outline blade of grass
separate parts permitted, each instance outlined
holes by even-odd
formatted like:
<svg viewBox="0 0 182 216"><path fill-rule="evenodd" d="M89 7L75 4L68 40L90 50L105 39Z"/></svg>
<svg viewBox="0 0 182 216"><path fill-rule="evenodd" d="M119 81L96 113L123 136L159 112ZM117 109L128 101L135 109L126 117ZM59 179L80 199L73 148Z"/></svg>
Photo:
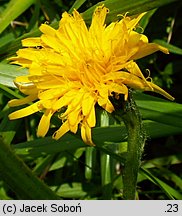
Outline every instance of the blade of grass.
<svg viewBox="0 0 182 216"><path fill-rule="evenodd" d="M20 0L11 0L8 4L6 9L2 12L0 19L0 33L15 19L21 14L35 2L35 0L28 0L24 1Z"/></svg>
<svg viewBox="0 0 182 216"><path fill-rule="evenodd" d="M7 43L0 47L0 60L6 59L7 58L13 55L18 49L22 47L21 44L21 40L22 40L26 38L33 37L37 37L41 35L41 33L39 29L37 29L28 33L26 33L20 37L15 40L11 41L12 42ZM59 21L55 22L49 25L52 27L56 29L59 25Z"/></svg>
<svg viewBox="0 0 182 216"><path fill-rule="evenodd" d="M177 55L182 55L182 49L178 47L168 43L163 40L156 39L155 41L154 39L154 42L162 46L167 48L168 49L170 53L179 54Z"/></svg>
<svg viewBox="0 0 182 216"><path fill-rule="evenodd" d="M144 161L142 167L145 168L153 168L157 166L157 167L162 166L172 165L176 164L180 164L182 160L182 154L175 154L177 155L172 155L163 157L155 158L150 160Z"/></svg>
<svg viewBox="0 0 182 216"><path fill-rule="evenodd" d="M149 11L145 14L144 18L143 16L139 23L140 27L142 27L142 31L143 29L144 31L147 26L151 18L156 11L158 9L154 9ZM136 30L137 32L137 29Z"/></svg>
<svg viewBox="0 0 182 216"><path fill-rule="evenodd" d="M63 184L60 186L51 186L52 190L56 190L57 194L61 196L62 197L70 199L70 198L79 199L83 199L85 197L90 196L88 197L95 195L96 197L98 193L99 194L101 189L97 185L93 184L80 183L74 182L70 184L67 183Z"/></svg>
<svg viewBox="0 0 182 216"><path fill-rule="evenodd" d="M182 105L172 102L157 98L158 97L155 97L143 94L135 94L136 103L140 109L141 112L144 119L149 119L158 122L171 125L172 126L178 127L182 127L182 121L180 121L180 119L182 120Z"/></svg>
<svg viewBox="0 0 182 216"><path fill-rule="evenodd" d="M149 170L142 168L140 170L140 174L144 175L149 180L161 188L168 197L170 199L176 199L181 200L182 198L182 194L181 194L176 190L158 178L153 175Z"/></svg>
<svg viewBox="0 0 182 216"><path fill-rule="evenodd" d="M173 182L175 186L177 186L180 190L181 192L182 190L182 179L173 172L167 169L162 167L160 165L156 167L158 168L158 169L154 171L159 175L161 175L162 172L162 176L169 181Z"/></svg>
<svg viewBox="0 0 182 216"><path fill-rule="evenodd" d="M23 96L20 95L15 91L1 84L0 85L0 91L6 96L10 99L18 98L22 98Z"/></svg>
<svg viewBox="0 0 182 216"><path fill-rule="evenodd" d="M24 68L25 69L20 69L20 67L15 65L6 64L2 63L0 63L0 84L2 84L2 85L15 88L16 87L13 82L17 76L22 76L27 74L28 72L28 70Z"/></svg>
<svg viewBox="0 0 182 216"><path fill-rule="evenodd" d="M7 111L3 113L3 119L1 120L0 127L0 137L2 137L5 143L9 145L12 141L16 133L17 129L20 125L22 121L22 119L20 119L17 121L9 121L8 117L9 111L8 113Z"/></svg>
<svg viewBox="0 0 182 216"><path fill-rule="evenodd" d="M82 14L84 19L87 23L90 23L93 11L94 11L97 6L102 5L104 4L110 11L107 18L107 22L110 22L116 20L118 14L125 14L126 12L130 13L127 15L134 15L162 6L179 0L136 0L126 0L128 1L122 0L106 0L98 3L87 10Z"/></svg>
<svg viewBox="0 0 182 216"><path fill-rule="evenodd" d="M37 157L58 152L67 151L75 149L82 147L88 147L82 141L78 135L78 137L68 133L63 136L60 140L56 141L51 138L52 137L47 137L13 145L13 147L18 155L25 156ZM96 147L99 148L108 154L112 154L110 147L110 143L117 145L121 142L126 140L126 131L124 126L117 125L101 128L97 128L93 129L93 139L96 144ZM147 135L153 138L161 137L166 135L177 134L182 132L182 128L172 127L168 125L157 123L152 121L144 120L144 128L146 128Z"/></svg>
<svg viewBox="0 0 182 216"><path fill-rule="evenodd" d="M39 0L37 1L36 2L34 11L33 16L32 16L28 26L27 31L28 32L35 28L35 27L39 27L37 26L38 24L38 22L40 14L40 10L41 4Z"/></svg>
<svg viewBox="0 0 182 216"><path fill-rule="evenodd" d="M72 13L74 9L78 10L86 1L87 0L76 0L73 4L71 8L70 8L68 12L71 13Z"/></svg>
<svg viewBox="0 0 182 216"><path fill-rule="evenodd" d="M101 164L101 178L102 186L109 184L111 182L110 163L110 155L106 154L103 152L101 152L101 158L100 156ZM103 127L108 127L109 125L109 117L106 111L102 111L100 114L100 126Z"/></svg>
<svg viewBox="0 0 182 216"><path fill-rule="evenodd" d="M93 147L88 147L87 149L86 147L85 154L85 165L86 163L85 170L85 177L87 180L91 180L93 173L93 164L96 159L95 156L95 148Z"/></svg>
<svg viewBox="0 0 182 216"><path fill-rule="evenodd" d="M58 199L58 196L53 192L42 182L35 176L33 174L29 168L25 165L21 159L17 157L9 146L5 144L1 137L0 139L0 175L2 180L6 182L6 183L17 195L20 199L40 199L45 200ZM23 182L23 187L22 185Z"/></svg>

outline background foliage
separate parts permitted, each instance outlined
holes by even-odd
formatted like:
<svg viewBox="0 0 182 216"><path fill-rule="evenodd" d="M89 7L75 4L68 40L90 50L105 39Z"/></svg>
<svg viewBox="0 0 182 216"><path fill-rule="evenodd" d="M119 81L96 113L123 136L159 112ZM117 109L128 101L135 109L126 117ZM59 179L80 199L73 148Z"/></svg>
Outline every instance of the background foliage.
<svg viewBox="0 0 182 216"><path fill-rule="evenodd" d="M93 130L93 137L96 147L88 147L82 141L79 135L67 134L58 141L52 140L50 136L61 123L54 117L52 127L48 135L44 138L38 139L36 135L36 129L40 118L40 114L9 122L7 115L14 109L8 107L7 102L13 98L23 97L13 84L14 77L26 72L26 70L17 70L18 66L8 64L7 58L15 53L21 46L21 38L40 35L38 28L41 23L49 22L52 26L57 27L62 14L65 10L70 12L75 8L80 11L89 25L94 6L100 1L94 0L79 0L75 1L57 0L28 0L24 1L18 0L0 0L0 199L55 199L59 198L68 199L122 199L122 173L127 145L127 135L124 124L120 124L111 116L98 108L97 113L98 126ZM149 40L161 44L169 49L171 55L165 55L161 53L156 53L142 59L138 62L145 76L149 76L149 69L154 82L164 88L176 98L175 102L170 102L163 99L158 95L152 95L135 92L134 96L141 112L148 139L145 147L138 179L138 199L182 199L182 146L182 98L181 87L182 77L181 68L182 43L181 39L182 29L181 11L182 5L180 1L166 0L151 1L147 0L128 1L116 0L107 0L102 2L111 9L107 23L116 18L116 14L129 12L131 15L148 10L148 12L140 24ZM26 193L27 188L31 189Z"/></svg>

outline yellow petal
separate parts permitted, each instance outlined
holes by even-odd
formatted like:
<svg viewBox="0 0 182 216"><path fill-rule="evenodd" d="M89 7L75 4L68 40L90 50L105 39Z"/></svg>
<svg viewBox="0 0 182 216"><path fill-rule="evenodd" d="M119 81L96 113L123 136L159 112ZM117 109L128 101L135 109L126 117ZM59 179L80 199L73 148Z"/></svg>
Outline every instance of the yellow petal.
<svg viewBox="0 0 182 216"><path fill-rule="evenodd" d="M11 107L19 106L22 105L27 104L37 99L37 93L36 95L32 94L34 95L30 95L24 98L18 99L14 99L8 102L8 105Z"/></svg>
<svg viewBox="0 0 182 216"><path fill-rule="evenodd" d="M78 124L74 124L76 125L69 125L70 131L75 134L77 133L78 128Z"/></svg>
<svg viewBox="0 0 182 216"><path fill-rule="evenodd" d="M150 84L153 89L153 91L162 95L166 98L173 101L175 98L173 97L161 88L153 83L152 82L148 82L149 86Z"/></svg>
<svg viewBox="0 0 182 216"><path fill-rule="evenodd" d="M136 63L132 61L126 66L126 69L131 73L141 78L146 84L147 85L148 85L146 79L142 73L140 69L137 64L138 63Z"/></svg>
<svg viewBox="0 0 182 216"><path fill-rule="evenodd" d="M16 81L21 79L16 79L15 83L14 81L15 84L23 94L28 95L37 95L38 91L36 87L31 81L27 82L18 82Z"/></svg>
<svg viewBox="0 0 182 216"><path fill-rule="evenodd" d="M41 105L46 109L51 109L54 103L54 100L41 100Z"/></svg>
<svg viewBox="0 0 182 216"><path fill-rule="evenodd" d="M54 76L46 75L47 76L43 76L42 75L41 80L37 80L39 79L36 80L36 77L34 78L33 76L33 81L36 82L37 87L40 89L44 90L51 89L56 90L54 89L59 89L59 88L63 90L64 92L66 88L67 90L67 86L65 82L64 85L62 81L60 77L60 79L54 79Z"/></svg>
<svg viewBox="0 0 182 216"><path fill-rule="evenodd" d="M90 113L89 113L87 118L87 122L90 128L91 127L95 127L96 121L95 109L94 104L91 108Z"/></svg>
<svg viewBox="0 0 182 216"><path fill-rule="evenodd" d="M75 96L72 92L69 92L67 93L62 97L56 101L52 108L52 109L57 110L61 109L63 107L69 105Z"/></svg>
<svg viewBox="0 0 182 216"><path fill-rule="evenodd" d="M66 122L64 122L60 128L54 133L52 137L57 140L60 138L70 130L69 125L67 120Z"/></svg>
<svg viewBox="0 0 182 216"><path fill-rule="evenodd" d="M17 82L18 87L17 85L18 89L19 87L18 83L19 84L23 83L27 84L25 83L30 83L29 75L25 76L20 76L16 77L15 82L16 84Z"/></svg>
<svg viewBox="0 0 182 216"><path fill-rule="evenodd" d="M91 136L91 128L95 126L96 122L95 107L96 103L111 114L114 110L114 106L109 99L113 95L117 100L120 94L124 95L126 101L128 97L128 87L145 91L153 91L159 93L171 100L175 99L159 87L154 84L147 81L134 60L143 57L159 50L165 53L169 53L167 49L159 45L153 43L149 43L147 37L134 31L138 23L145 13L132 17L122 16L122 20L116 22L112 22L108 27L105 22L108 9L102 5L97 7L93 14L92 21L89 29L80 14L75 9L72 16L66 12L63 13L57 30L45 24L41 25L40 29L43 33L40 37L24 39L21 44L26 48L21 49L17 52L17 56L10 59L14 63L29 68L27 76L18 77L15 82L20 91L29 96L19 100L13 100L9 102L10 107L25 104L37 99L39 101L27 107L8 115L10 119L14 119L24 117L41 110L45 112L40 121L37 133L40 136L45 136L50 126L50 119L54 112L61 112L60 117L63 122L62 126L54 133L53 138L58 139L69 131L76 133L80 124L81 126L81 134L83 141L90 145L94 145Z"/></svg>
<svg viewBox="0 0 182 216"><path fill-rule="evenodd" d="M121 75L124 80L123 79L122 83L125 84L130 87L134 89L142 90L146 90L144 89L147 88L151 90L152 90L152 86L148 84L150 82L145 82L147 81L140 78L139 77L127 72L121 72Z"/></svg>
<svg viewBox="0 0 182 216"><path fill-rule="evenodd" d="M92 140L91 135L91 128L85 123L84 122L81 126L81 136L83 141L87 144L92 146L96 146L95 145Z"/></svg>
<svg viewBox="0 0 182 216"><path fill-rule="evenodd" d="M39 93L38 95L39 99L43 100L47 100L57 98L63 95L65 92L64 90L58 88L56 89L51 89L45 90Z"/></svg>
<svg viewBox="0 0 182 216"><path fill-rule="evenodd" d="M82 111L84 116L87 116L92 108L94 104L94 98L88 93L89 94L85 94L83 99L82 102Z"/></svg>
<svg viewBox="0 0 182 216"><path fill-rule="evenodd" d="M135 76L132 74L130 74L126 72L122 72L122 76L126 78L123 82L125 84L132 88L144 91L153 91L162 95L170 100L174 100L174 98L158 86L151 82L146 81L148 82L147 83L145 82L141 79L136 76Z"/></svg>
<svg viewBox="0 0 182 216"><path fill-rule="evenodd" d="M92 21L90 28L90 29L94 28L93 29L98 25L101 26L103 26L106 18L107 12L108 14L108 9L102 5L103 6L98 6L94 12L93 14Z"/></svg>
<svg viewBox="0 0 182 216"><path fill-rule="evenodd" d="M109 99L100 97L98 97L98 104L102 107L108 112L111 113L115 110L113 105L112 104Z"/></svg>
<svg viewBox="0 0 182 216"><path fill-rule="evenodd" d="M109 89L112 93L113 92L120 94L124 94L125 100L127 100L128 96L128 88L124 85L121 83L122 84L113 83L111 85L110 83Z"/></svg>
<svg viewBox="0 0 182 216"><path fill-rule="evenodd" d="M98 88L99 92L98 90L100 96L104 98L108 98L108 86L106 85L101 84L99 90Z"/></svg>
<svg viewBox="0 0 182 216"><path fill-rule="evenodd" d="M127 44L131 49L136 46L139 45L139 41L141 41L145 43L148 43L148 39L145 35L137 33L138 32L132 31L131 31L129 35L129 39Z"/></svg>
<svg viewBox="0 0 182 216"><path fill-rule="evenodd" d="M168 49L165 48L159 45L154 43L150 43L146 44L145 43L141 43L139 47L139 50L129 59L139 59L151 54L157 51L161 51L165 53L165 54L169 54Z"/></svg>
<svg viewBox="0 0 182 216"><path fill-rule="evenodd" d="M37 136L42 137L44 137L47 133L49 129L50 125L50 120L53 114L54 113L50 110L46 110L46 111L41 118L40 122L39 123L37 132Z"/></svg>
<svg viewBox="0 0 182 216"><path fill-rule="evenodd" d="M32 61L36 61L38 57L41 57L40 50L38 51L37 49L31 48L23 48L25 49L20 49L17 51L17 55L22 58L27 59Z"/></svg>
<svg viewBox="0 0 182 216"><path fill-rule="evenodd" d="M41 102L37 102L25 108L19 110L12 113L8 116L10 120L17 119L30 115L39 111L40 111L41 107L40 109L39 103Z"/></svg>
<svg viewBox="0 0 182 216"><path fill-rule="evenodd" d="M21 57L13 57L8 59L8 60L13 61L9 64L16 64L20 65L24 68L27 68L25 67L29 68L32 62L31 60L25 59Z"/></svg>
<svg viewBox="0 0 182 216"><path fill-rule="evenodd" d="M62 48L60 43L59 43L57 39L56 41L56 38L49 35L42 34L44 35L41 36L41 40L48 46L52 48L59 53L61 53Z"/></svg>
<svg viewBox="0 0 182 216"><path fill-rule="evenodd" d="M41 46L41 41L39 37L33 37L31 38L27 38L22 40L22 46L27 47L34 47Z"/></svg>
<svg viewBox="0 0 182 216"><path fill-rule="evenodd" d="M105 103L105 106L102 107L108 112L111 113L115 110L113 105L112 104L108 98L106 105Z"/></svg>
<svg viewBox="0 0 182 216"><path fill-rule="evenodd" d="M50 26L46 24L42 24L39 29L41 29L39 30L43 33L54 37L56 33L56 30Z"/></svg>
<svg viewBox="0 0 182 216"><path fill-rule="evenodd" d="M80 116L79 118L81 111L82 110L77 108L75 109L71 112L68 114L68 120L69 124L73 126L74 125L78 125L80 120Z"/></svg>
<svg viewBox="0 0 182 216"><path fill-rule="evenodd" d="M125 22L128 29L134 29L143 16L147 13L145 12L140 14L134 18L127 17L123 18L120 22Z"/></svg>

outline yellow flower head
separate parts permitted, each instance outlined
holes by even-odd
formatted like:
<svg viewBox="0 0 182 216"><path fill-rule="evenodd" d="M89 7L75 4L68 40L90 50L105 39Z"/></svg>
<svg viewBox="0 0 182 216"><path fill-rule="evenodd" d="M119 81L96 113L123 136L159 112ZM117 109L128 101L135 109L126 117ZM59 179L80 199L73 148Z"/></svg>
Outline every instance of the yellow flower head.
<svg viewBox="0 0 182 216"><path fill-rule="evenodd" d="M28 38L23 40L22 44L24 48L19 50L16 57L11 58L14 63L29 68L29 74L25 76L17 77L15 81L20 91L28 96L22 99L14 99L9 102L9 106L16 106L36 101L27 107L14 112L9 115L9 119L18 119L32 114L39 111L43 111L43 115L38 126L37 135L44 137L48 131L52 115L58 111L59 117L62 121L61 127L53 134L53 138L58 139L69 131L76 133L80 125L82 140L88 144L93 145L91 134L91 128L96 125L95 106L97 104L110 113L114 112L114 107L109 98L115 95L123 94L126 101L128 94L128 87L145 91L155 91L172 100L174 99L162 89L151 82L147 81L134 60L141 58L159 50L168 54L168 50L154 43L148 43L147 37L134 31L139 21L144 14L141 14L134 18L125 16L120 21L114 22L106 26L105 21L108 10L105 6L100 6L95 9L90 27L88 29L80 14L75 9L72 16L66 12L64 12L60 21L59 28L56 30L46 24L40 25L41 36L36 38Z"/></svg>

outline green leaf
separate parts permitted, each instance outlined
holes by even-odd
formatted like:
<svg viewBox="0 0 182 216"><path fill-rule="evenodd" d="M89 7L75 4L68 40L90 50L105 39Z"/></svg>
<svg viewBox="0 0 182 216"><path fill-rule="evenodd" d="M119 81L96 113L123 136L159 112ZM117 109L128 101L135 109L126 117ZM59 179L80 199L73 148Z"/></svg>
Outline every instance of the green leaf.
<svg viewBox="0 0 182 216"><path fill-rule="evenodd" d="M5 85L3 86L14 87L15 89L16 85L15 87L13 80L14 81L17 76L22 76L28 74L28 70L24 68L25 69L20 68L19 66L13 65L2 63L0 63L0 84Z"/></svg>
<svg viewBox="0 0 182 216"><path fill-rule="evenodd" d="M94 194L99 194L100 190L101 189L97 186L93 184L88 184L76 182L74 182L69 184L67 183L63 184L59 186L52 186L51 188L52 190L56 190L57 194L62 197L67 198L72 198L76 199L83 198L87 196L96 195Z"/></svg>
<svg viewBox="0 0 182 216"><path fill-rule="evenodd" d="M151 18L156 11L158 9L154 9L149 11L145 14L144 18L143 16L139 23L140 27L142 27L142 31L143 29L144 31L147 26Z"/></svg>
<svg viewBox="0 0 182 216"><path fill-rule="evenodd" d="M31 171L23 162L19 157L17 157L10 147L10 146L6 145L2 139L1 137L0 139L0 174L1 178L17 195L20 199L51 199L58 199L58 197L42 182L35 176L33 175ZM22 184L23 182L23 186L22 188Z"/></svg>
<svg viewBox="0 0 182 216"><path fill-rule="evenodd" d="M12 99L17 98L21 98L24 96L22 96L13 89L13 90L9 88L4 85L0 84L0 89L2 94L3 93L6 97L7 95L7 98ZM1 114L2 114L1 112L0 116L1 118Z"/></svg>
<svg viewBox="0 0 182 216"><path fill-rule="evenodd" d="M69 13L72 13L74 9L78 10L86 1L87 0L76 0L72 6L69 11Z"/></svg>
<svg viewBox="0 0 182 216"><path fill-rule="evenodd" d="M82 147L89 147L85 144L84 144L80 137L74 135L70 133L66 133L61 139L57 141L49 137L42 138L27 142L17 144L13 146L17 154L26 157L26 156L37 157L44 156L48 154L52 154L64 151L68 151L76 149ZM117 155L111 150L115 150L114 146L119 146L120 142L125 141L127 137L126 129L125 129L124 125L112 125L114 126L104 127L100 128L100 127L93 129L93 139L96 144L96 147L101 150L108 154ZM144 127L146 130L147 134L150 138L154 138L161 137L173 134L178 134L182 132L182 128L174 127L167 124L163 124L148 120L144 120Z"/></svg>
<svg viewBox="0 0 182 216"><path fill-rule="evenodd" d="M20 0L12 0L8 3L7 7L2 13L0 17L0 33L15 19L27 9L36 1L34 0L28 0L24 1Z"/></svg>
<svg viewBox="0 0 182 216"><path fill-rule="evenodd" d="M21 40L25 39L26 38L37 37L41 35L41 33L39 29L36 29L36 30L23 34L23 35L15 40L12 41L7 43L0 47L0 60L5 59L13 55L14 55L15 52L20 48L21 48ZM56 29L59 25L59 21L55 22L49 25L52 27Z"/></svg>
<svg viewBox="0 0 182 216"><path fill-rule="evenodd" d="M179 54L177 55L182 55L182 49L178 47L168 43L162 40L157 39L155 40L154 41L154 42L168 49L170 53Z"/></svg>
<svg viewBox="0 0 182 216"><path fill-rule="evenodd" d="M0 200L11 200L11 199L7 194L5 188L5 183L4 185L2 181L0 181Z"/></svg>
<svg viewBox="0 0 182 216"><path fill-rule="evenodd" d="M94 164L95 166L94 161L96 161L96 149L93 147L88 147L90 148L86 148L85 153L85 177L87 180L91 180L91 179L93 176Z"/></svg>
<svg viewBox="0 0 182 216"><path fill-rule="evenodd" d="M1 136L6 144L10 144L12 141L16 133L17 129L20 125L22 121L22 119L20 119L17 121L10 121L8 117L9 112L7 112L7 109L4 113L3 111L3 119L1 120L0 127L0 138Z"/></svg>
<svg viewBox="0 0 182 216"><path fill-rule="evenodd" d="M172 155L163 157L155 158L150 160L144 161L142 167L145 168L152 168L162 166L166 166L170 164L170 165L179 164L181 163L182 159L182 154L175 154L177 155Z"/></svg>
<svg viewBox="0 0 182 216"><path fill-rule="evenodd" d="M162 99L144 94L136 94L134 95L137 104L140 109L142 115L144 119L149 119L158 122L166 124L177 127L181 127L182 129L182 105Z"/></svg>
<svg viewBox="0 0 182 216"><path fill-rule="evenodd" d="M152 9L157 8L164 5L177 1L179 0L176 0L133 0L106 0L98 3L92 7L87 10L82 14L84 19L87 23L90 23L93 12L97 6L102 5L104 4L108 9L109 7L110 12L107 17L107 22L110 22L115 20L119 17L116 16L119 14L125 14L127 11L129 16L134 15L151 10Z"/></svg>
<svg viewBox="0 0 182 216"><path fill-rule="evenodd" d="M148 170L143 168L140 169L140 174L144 175L148 179L152 182L160 187L170 199L176 199L181 200L182 198L182 194L181 194L176 190L158 178L152 174L153 173Z"/></svg>
<svg viewBox="0 0 182 216"><path fill-rule="evenodd" d="M173 172L167 169L160 166L156 167L159 169L155 171L159 176L162 172L163 173L163 177L169 181L173 182L175 186L176 185L182 192L182 179Z"/></svg>
<svg viewBox="0 0 182 216"><path fill-rule="evenodd" d="M36 2L34 12L32 18L31 16L31 20L29 22L28 29L27 27L27 32L28 32L35 28L36 27L38 27L38 21L40 16L40 12L41 4L39 0L37 1Z"/></svg>

